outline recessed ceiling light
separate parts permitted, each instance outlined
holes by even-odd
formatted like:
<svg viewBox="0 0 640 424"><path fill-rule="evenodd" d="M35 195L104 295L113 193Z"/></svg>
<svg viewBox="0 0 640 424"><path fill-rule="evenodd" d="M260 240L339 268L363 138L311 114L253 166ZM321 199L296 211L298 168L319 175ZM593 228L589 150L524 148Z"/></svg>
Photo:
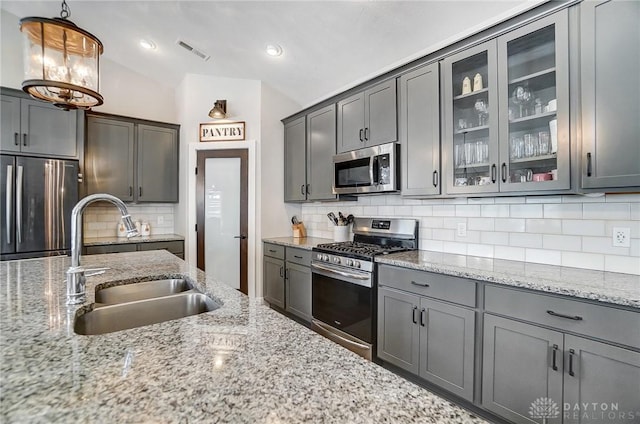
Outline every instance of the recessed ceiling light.
<svg viewBox="0 0 640 424"><path fill-rule="evenodd" d="M266 46L266 53L269 55L274 57L281 56L283 52L283 50L281 46L277 44L270 44Z"/></svg>
<svg viewBox="0 0 640 424"><path fill-rule="evenodd" d="M152 41L145 39L141 39L139 43L142 48L149 50L154 50L156 49L156 45Z"/></svg>

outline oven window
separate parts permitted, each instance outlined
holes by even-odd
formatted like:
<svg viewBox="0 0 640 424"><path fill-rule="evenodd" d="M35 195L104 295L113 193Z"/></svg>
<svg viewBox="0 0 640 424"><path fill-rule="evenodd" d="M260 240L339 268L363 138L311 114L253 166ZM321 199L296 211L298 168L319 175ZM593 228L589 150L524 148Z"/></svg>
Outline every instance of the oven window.
<svg viewBox="0 0 640 424"><path fill-rule="evenodd" d="M369 173L369 168L370 158L363 158L361 159L356 159L345 162L335 163L335 177L336 187L350 187L369 186L371 185L371 181Z"/></svg>
<svg viewBox="0 0 640 424"><path fill-rule="evenodd" d="M372 319L373 293L372 289L314 273L312 277L313 284L312 291L312 314L314 318L354 336L368 343L372 343Z"/></svg>

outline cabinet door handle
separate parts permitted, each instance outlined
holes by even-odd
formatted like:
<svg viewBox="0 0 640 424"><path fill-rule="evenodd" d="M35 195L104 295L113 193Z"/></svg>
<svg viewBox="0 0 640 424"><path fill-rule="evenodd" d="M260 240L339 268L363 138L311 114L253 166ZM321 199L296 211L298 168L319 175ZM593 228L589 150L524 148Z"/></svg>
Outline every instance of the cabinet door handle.
<svg viewBox="0 0 640 424"><path fill-rule="evenodd" d="M411 284L414 285L424 287L429 287L429 284L425 283L420 283L415 281L411 281Z"/></svg>
<svg viewBox="0 0 640 424"><path fill-rule="evenodd" d="M310 194L310 184L307 184L306 187L306 194Z"/></svg>
<svg viewBox="0 0 640 424"><path fill-rule="evenodd" d="M363 140L363 129L360 129L359 132L359 138L362 143Z"/></svg>
<svg viewBox="0 0 640 424"><path fill-rule="evenodd" d="M553 345L552 354L552 368L555 372L556 371L558 370L557 363L557 359L558 345L556 344Z"/></svg>
<svg viewBox="0 0 640 424"><path fill-rule="evenodd" d="M139 193L138 196L141 197L142 195L142 188L140 185L139 189Z"/></svg>
<svg viewBox="0 0 640 424"><path fill-rule="evenodd" d="M368 127L364 129L364 140L367 141L368 141L368 135L369 129Z"/></svg>
<svg viewBox="0 0 640 424"><path fill-rule="evenodd" d="M497 168L495 164L492 164L491 171L491 177L492 183L495 183L497 179Z"/></svg>
<svg viewBox="0 0 640 424"><path fill-rule="evenodd" d="M284 278L285 280L289 279L289 271L290 271L289 269L285 269L284 272Z"/></svg>
<svg viewBox="0 0 640 424"><path fill-rule="evenodd" d="M581 316L574 315L574 316L558 313L555 312L551 310L547 310L547 313L550 315L562 318L569 319L573 320L580 321L583 319Z"/></svg>
<svg viewBox="0 0 640 424"><path fill-rule="evenodd" d="M23 146L27 146L27 134L25 133L23 133Z"/></svg>
<svg viewBox="0 0 640 424"><path fill-rule="evenodd" d="M590 152L588 153L587 154L587 176L590 177L592 176L592 156Z"/></svg>
<svg viewBox="0 0 640 424"><path fill-rule="evenodd" d="M133 194L133 187L131 186L129 186L129 196L132 196Z"/></svg>
<svg viewBox="0 0 640 424"><path fill-rule="evenodd" d="M412 312L412 319L414 324L416 324L418 323L416 315L416 313L418 310L417 306L414 306Z"/></svg>
<svg viewBox="0 0 640 424"><path fill-rule="evenodd" d="M280 277L284 277L283 270L284 270L282 266L281 266L279 270L280 276Z"/></svg>
<svg viewBox="0 0 640 424"><path fill-rule="evenodd" d="M16 132L14 134L14 143L17 147L19 144L19 134L20 133Z"/></svg>
<svg viewBox="0 0 640 424"><path fill-rule="evenodd" d="M438 172L436 169L433 173L433 180L432 182L434 187L437 187L438 183Z"/></svg>
<svg viewBox="0 0 640 424"><path fill-rule="evenodd" d="M304 197L305 193L305 184L302 184L301 187L301 195L303 195Z"/></svg>
<svg viewBox="0 0 640 424"><path fill-rule="evenodd" d="M569 370L568 372L570 376L574 377L575 375L573 368L573 359L575 352L575 350L574 349L570 349L569 352Z"/></svg>
<svg viewBox="0 0 640 424"><path fill-rule="evenodd" d="M420 315L420 325L424 327L425 325L426 308L422 308Z"/></svg>
<svg viewBox="0 0 640 424"><path fill-rule="evenodd" d="M506 163L503 163L501 167L501 178L503 183L506 183L507 179L507 167Z"/></svg>

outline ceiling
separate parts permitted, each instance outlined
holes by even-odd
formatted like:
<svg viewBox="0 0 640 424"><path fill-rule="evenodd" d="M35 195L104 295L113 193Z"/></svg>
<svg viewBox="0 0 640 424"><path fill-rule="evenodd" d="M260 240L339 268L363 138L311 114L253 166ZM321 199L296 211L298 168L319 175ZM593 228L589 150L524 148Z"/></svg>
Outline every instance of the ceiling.
<svg viewBox="0 0 640 424"><path fill-rule="evenodd" d="M455 1L234 1L94 1L68 0L72 22L99 37L105 47L104 57L172 87L176 87L187 73L260 80L277 89L302 105L307 106L414 58L421 56L488 25L539 4L543 0ZM60 14L60 1L2 1L0 7L17 17L33 16L54 17ZM207 62L175 44L179 38L211 56ZM284 50L284 54L276 58L266 55L265 48L268 43L278 43ZM146 51L138 46L141 38L152 40L157 46L156 50Z"/></svg>

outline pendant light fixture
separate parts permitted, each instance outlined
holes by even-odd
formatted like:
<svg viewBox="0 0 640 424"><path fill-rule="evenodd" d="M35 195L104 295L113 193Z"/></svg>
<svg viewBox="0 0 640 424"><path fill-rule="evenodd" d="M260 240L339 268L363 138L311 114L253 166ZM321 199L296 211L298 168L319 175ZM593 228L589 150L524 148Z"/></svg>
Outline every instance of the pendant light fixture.
<svg viewBox="0 0 640 424"><path fill-rule="evenodd" d="M50 102L63 109L86 109L103 104L103 98L99 92L99 57L103 52L103 45L95 36L77 26L69 20L70 10L65 0L63 0L60 18L27 17L20 20L20 29L24 37L24 67L25 79L22 84L23 90L38 99Z"/></svg>
<svg viewBox="0 0 640 424"><path fill-rule="evenodd" d="M214 106L210 111L208 115L212 118L217 119L224 119L226 116L226 100L216 100Z"/></svg>

